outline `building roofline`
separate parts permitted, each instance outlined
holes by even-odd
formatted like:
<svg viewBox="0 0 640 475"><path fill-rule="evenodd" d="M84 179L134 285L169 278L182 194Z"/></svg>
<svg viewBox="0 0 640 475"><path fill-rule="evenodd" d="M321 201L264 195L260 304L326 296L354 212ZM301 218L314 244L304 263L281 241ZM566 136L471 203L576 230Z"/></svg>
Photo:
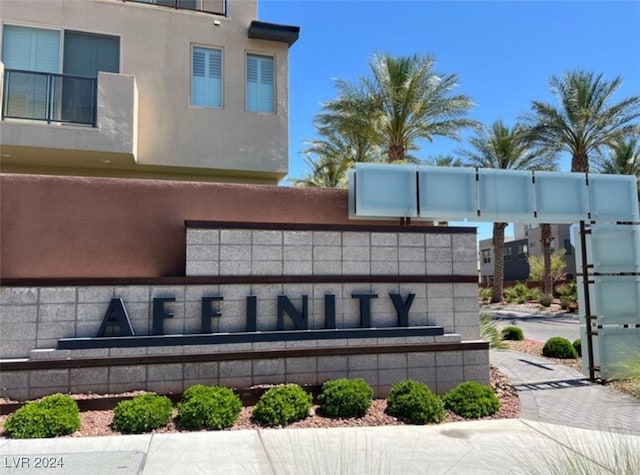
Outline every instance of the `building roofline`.
<svg viewBox="0 0 640 475"><path fill-rule="evenodd" d="M248 37L252 39L258 39L282 42L287 43L290 48L297 40L299 36L300 26L284 25L253 20L249 26Z"/></svg>

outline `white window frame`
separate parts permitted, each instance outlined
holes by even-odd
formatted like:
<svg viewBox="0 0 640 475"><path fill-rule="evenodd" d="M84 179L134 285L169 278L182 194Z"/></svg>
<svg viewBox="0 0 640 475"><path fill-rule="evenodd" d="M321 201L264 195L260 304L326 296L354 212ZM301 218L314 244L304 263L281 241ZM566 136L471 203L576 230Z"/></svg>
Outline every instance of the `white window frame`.
<svg viewBox="0 0 640 475"><path fill-rule="evenodd" d="M277 89L277 68L276 57L275 55L261 52L247 51L245 54L245 111L247 112L271 115L277 115L277 99L276 95ZM272 79L271 110L259 110L259 108L251 108L249 101L249 76L248 72L249 66L249 57L266 58L271 59L272 65Z"/></svg>
<svg viewBox="0 0 640 475"><path fill-rule="evenodd" d="M214 46L196 44L192 44L190 51L190 66L189 75L190 93L189 102L191 107L205 108L210 109L224 109L224 52L223 48ZM219 95L219 103L217 104L196 103L195 99L194 82L194 57L196 50L211 51L219 51L220 61Z"/></svg>

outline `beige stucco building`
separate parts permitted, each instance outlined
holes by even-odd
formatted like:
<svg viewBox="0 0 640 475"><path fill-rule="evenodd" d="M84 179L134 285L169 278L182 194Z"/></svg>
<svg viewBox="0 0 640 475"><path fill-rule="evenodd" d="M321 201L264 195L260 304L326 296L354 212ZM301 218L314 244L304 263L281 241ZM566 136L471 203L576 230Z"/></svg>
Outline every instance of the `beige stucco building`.
<svg viewBox="0 0 640 475"><path fill-rule="evenodd" d="M3 172L203 180L275 184L286 175L288 167L288 48L298 39L299 27L257 21L257 0L1 0L2 77L2 119L0 123L1 167Z"/></svg>

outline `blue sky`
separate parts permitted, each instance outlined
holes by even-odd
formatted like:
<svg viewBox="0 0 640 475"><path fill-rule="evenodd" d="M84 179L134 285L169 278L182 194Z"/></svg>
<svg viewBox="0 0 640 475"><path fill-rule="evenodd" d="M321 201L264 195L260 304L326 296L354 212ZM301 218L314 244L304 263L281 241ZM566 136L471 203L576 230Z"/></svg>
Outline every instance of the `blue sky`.
<svg viewBox="0 0 640 475"><path fill-rule="evenodd" d="M499 118L510 124L527 111L531 100L553 101L547 82L550 76L579 68L601 73L608 79L620 75L625 81L616 98L640 94L640 1L421 1L349 0L339 1L317 0L259 0L259 18L264 21L301 26L300 38L289 51L289 118L290 176L301 177L307 170L301 152L305 147L304 142L316 136L312 118L321 111L321 102L335 98L334 78L354 81L368 73L368 62L374 53L389 53L393 55L430 54L437 60L435 71L459 74L459 92L469 95L476 104L469 116L487 124ZM467 145L437 138L415 154L420 158L451 153ZM489 224L479 226L479 237L489 237L491 233ZM569 170L569 158L563 157L560 164L562 170Z"/></svg>

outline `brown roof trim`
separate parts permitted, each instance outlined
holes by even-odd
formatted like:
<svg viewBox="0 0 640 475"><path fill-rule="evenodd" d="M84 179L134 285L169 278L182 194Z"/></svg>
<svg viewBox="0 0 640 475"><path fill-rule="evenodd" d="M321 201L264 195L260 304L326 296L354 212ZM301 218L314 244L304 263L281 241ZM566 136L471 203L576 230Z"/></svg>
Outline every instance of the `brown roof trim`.
<svg viewBox="0 0 640 475"><path fill-rule="evenodd" d="M286 43L290 47L296 42L299 37L300 27L291 25L285 25L254 20L250 24L248 31L248 37L252 39L257 39L282 42Z"/></svg>
<svg viewBox="0 0 640 475"><path fill-rule="evenodd" d="M0 362L0 371L5 372L13 371L65 369L94 367L182 363L210 362L219 361L314 357L333 355L377 354L418 352L441 352L479 350L489 350L489 342L477 340L454 343L409 344L347 346L299 348L253 351L201 353L191 354L173 354L142 355L123 357L106 357L48 360L25 360Z"/></svg>
<svg viewBox="0 0 640 475"><path fill-rule="evenodd" d="M477 234L477 227L461 227L414 225L415 224L403 225L383 225L361 224L328 224L306 223L270 223L219 221L193 220L185 220L185 227L193 229L241 229L274 230L309 231L360 232L393 232L435 234Z"/></svg>
<svg viewBox="0 0 640 475"><path fill-rule="evenodd" d="M152 285L223 285L246 284L279 284L366 283L477 283L479 278L475 275L313 275L235 276L179 276L157 277L140 277L86 278L88 277L70 278L8 278L2 280L2 287L56 287Z"/></svg>

